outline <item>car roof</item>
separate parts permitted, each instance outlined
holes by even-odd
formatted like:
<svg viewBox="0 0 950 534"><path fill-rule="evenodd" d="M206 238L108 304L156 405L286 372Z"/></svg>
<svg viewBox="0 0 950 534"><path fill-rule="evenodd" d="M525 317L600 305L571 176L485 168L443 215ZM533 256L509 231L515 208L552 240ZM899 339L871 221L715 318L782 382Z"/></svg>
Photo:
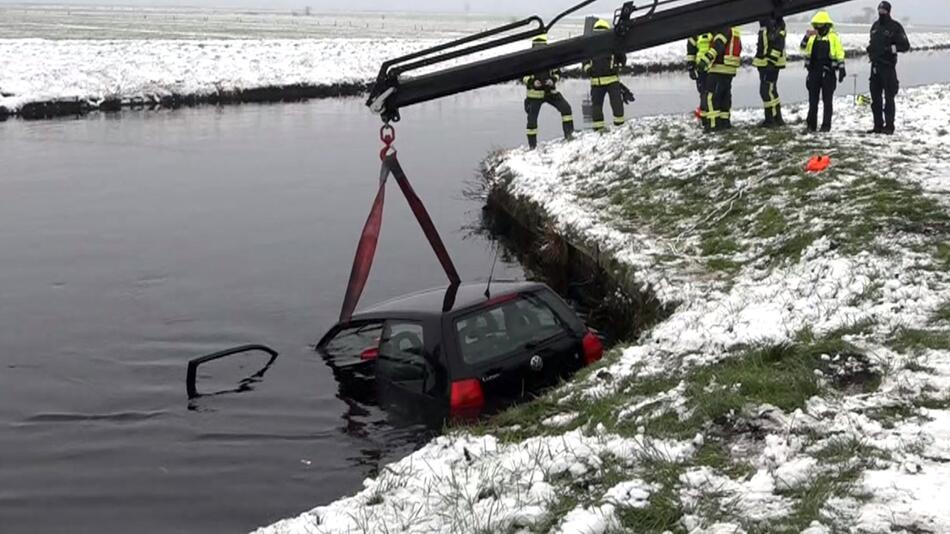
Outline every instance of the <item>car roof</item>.
<svg viewBox="0 0 950 534"><path fill-rule="evenodd" d="M487 282L464 283L458 286L455 293L454 301L450 301L450 309L444 309L447 293L452 290L451 286L426 290L392 299L373 306L361 311L354 315L354 320L369 318L376 318L390 314L400 314L439 315L484 304L492 299L502 296L547 288L544 284L533 282L524 282L503 281L492 283L490 297L486 297Z"/></svg>

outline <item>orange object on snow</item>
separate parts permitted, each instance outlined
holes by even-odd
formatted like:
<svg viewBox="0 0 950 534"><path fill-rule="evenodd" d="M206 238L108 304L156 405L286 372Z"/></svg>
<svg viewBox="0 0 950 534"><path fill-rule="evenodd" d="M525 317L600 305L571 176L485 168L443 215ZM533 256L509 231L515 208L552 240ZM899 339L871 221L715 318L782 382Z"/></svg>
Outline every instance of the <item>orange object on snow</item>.
<svg viewBox="0 0 950 534"><path fill-rule="evenodd" d="M831 162L830 156L825 155L823 156L815 156L810 159L806 167L806 171L816 173L821 172L825 170L830 166Z"/></svg>
<svg viewBox="0 0 950 534"><path fill-rule="evenodd" d="M694 113L696 119L701 119L702 117L702 110L701 108L697 108Z"/></svg>

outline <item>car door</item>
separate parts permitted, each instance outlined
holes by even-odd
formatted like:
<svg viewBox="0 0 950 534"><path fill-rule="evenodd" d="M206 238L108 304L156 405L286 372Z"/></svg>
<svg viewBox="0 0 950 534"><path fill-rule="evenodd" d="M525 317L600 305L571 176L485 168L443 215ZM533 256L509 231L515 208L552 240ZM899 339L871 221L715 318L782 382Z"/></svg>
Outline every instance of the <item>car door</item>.
<svg viewBox="0 0 950 534"><path fill-rule="evenodd" d="M445 374L439 372L438 363L427 350L427 333L422 321L394 320L385 321L379 346L379 355L376 368L376 380L381 405L392 413L413 418L427 419L439 416L444 409L439 393L443 387Z"/></svg>
<svg viewBox="0 0 950 534"><path fill-rule="evenodd" d="M355 400L364 404L375 404L377 393L375 374L375 359L378 354L379 346L384 324L383 320L368 320L336 325L315 347L330 368L339 386L341 397Z"/></svg>

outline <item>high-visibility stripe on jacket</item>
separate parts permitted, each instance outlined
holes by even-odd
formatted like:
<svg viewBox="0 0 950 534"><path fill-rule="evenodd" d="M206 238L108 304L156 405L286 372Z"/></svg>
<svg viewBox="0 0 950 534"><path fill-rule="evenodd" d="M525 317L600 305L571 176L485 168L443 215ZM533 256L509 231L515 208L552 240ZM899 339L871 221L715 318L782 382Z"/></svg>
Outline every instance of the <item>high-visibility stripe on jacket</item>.
<svg viewBox="0 0 950 534"><path fill-rule="evenodd" d="M845 66L845 51L842 43L840 37L833 28L825 36L819 35L806 36L803 41L801 48L805 55L807 68L818 68L827 66L834 70Z"/></svg>
<svg viewBox="0 0 950 534"><path fill-rule="evenodd" d="M720 29L713 33L713 37L710 48L705 55L699 59L699 67L711 73L723 74L735 76L741 64L741 57L742 47L740 30L736 28Z"/></svg>
<svg viewBox="0 0 950 534"><path fill-rule="evenodd" d="M620 82L620 72L623 66L626 62L626 56L622 54L611 54L608 56L599 57L588 61L583 64L583 70L590 78L592 87L609 85Z"/></svg>
<svg viewBox="0 0 950 534"><path fill-rule="evenodd" d="M784 23L779 23L779 25L762 27L759 32L756 56L752 63L756 67L768 67L785 68L787 64L786 45L786 39L787 33Z"/></svg>
<svg viewBox="0 0 950 534"><path fill-rule="evenodd" d="M697 65L700 57L704 56L709 49L713 37L711 33L705 33L692 37L690 37L687 42L687 56L686 56L688 67L692 67Z"/></svg>

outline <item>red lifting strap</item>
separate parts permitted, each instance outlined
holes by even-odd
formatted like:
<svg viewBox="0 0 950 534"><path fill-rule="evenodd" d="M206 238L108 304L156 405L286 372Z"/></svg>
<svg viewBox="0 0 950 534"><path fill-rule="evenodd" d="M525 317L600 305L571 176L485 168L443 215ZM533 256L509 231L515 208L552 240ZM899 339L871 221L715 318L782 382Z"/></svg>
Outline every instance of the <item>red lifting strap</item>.
<svg viewBox="0 0 950 534"><path fill-rule="evenodd" d="M421 200L411 186L406 175L398 161L396 154L392 153L383 160L380 176L379 189L360 239L353 265L339 322L346 322L350 320L366 285L372 266L381 229L383 209L385 198L385 185L390 173L394 176L408 203L452 285L458 284L460 279L453 263L430 217Z"/></svg>

